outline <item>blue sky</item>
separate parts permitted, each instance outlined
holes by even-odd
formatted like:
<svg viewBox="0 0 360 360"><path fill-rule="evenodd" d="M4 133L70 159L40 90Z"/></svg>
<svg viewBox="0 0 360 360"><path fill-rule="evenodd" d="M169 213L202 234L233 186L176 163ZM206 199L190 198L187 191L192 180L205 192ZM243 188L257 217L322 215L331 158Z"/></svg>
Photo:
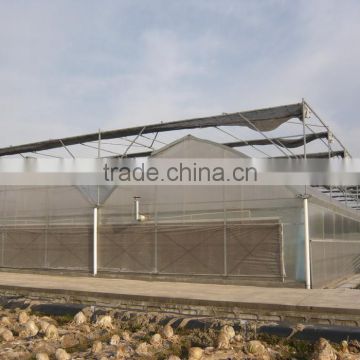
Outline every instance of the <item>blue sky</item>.
<svg viewBox="0 0 360 360"><path fill-rule="evenodd" d="M0 123L3 129L0 133L0 146L97 131L98 128L109 129L169 120L299 102L304 96L331 126L356 157L360 155L358 114L356 110L360 92L360 1L241 1L237 0L127 1L34 1L0 0Z"/></svg>

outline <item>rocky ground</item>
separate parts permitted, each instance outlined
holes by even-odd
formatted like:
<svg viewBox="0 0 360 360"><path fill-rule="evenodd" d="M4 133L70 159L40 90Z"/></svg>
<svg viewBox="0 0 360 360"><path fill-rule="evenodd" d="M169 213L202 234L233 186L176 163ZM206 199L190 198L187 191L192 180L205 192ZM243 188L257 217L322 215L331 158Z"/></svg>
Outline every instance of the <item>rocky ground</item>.
<svg viewBox="0 0 360 360"><path fill-rule="evenodd" d="M195 319L185 319L167 318L163 315L153 314L133 313L113 310L108 312L96 310L92 307L87 307L78 312L75 316L46 316L38 312L16 308L0 308L0 359L35 359L40 360L55 359L59 360L78 359L94 359L98 360L115 359L166 359L170 360L189 359L193 360L248 359L303 359L326 360L360 360L360 343L356 341L344 341L340 344L330 344L326 339L321 339L314 343L296 340L291 337L285 338L277 338L262 334L256 334L256 325L236 326L230 321L212 319L210 326L201 329L188 325ZM294 333L301 331L301 325L294 328Z"/></svg>

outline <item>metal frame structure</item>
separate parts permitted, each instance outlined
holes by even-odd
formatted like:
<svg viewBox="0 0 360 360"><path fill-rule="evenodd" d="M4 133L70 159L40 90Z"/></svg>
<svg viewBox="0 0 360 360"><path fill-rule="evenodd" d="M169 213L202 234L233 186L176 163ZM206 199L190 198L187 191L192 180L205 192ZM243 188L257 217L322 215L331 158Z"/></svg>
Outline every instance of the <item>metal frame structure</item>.
<svg viewBox="0 0 360 360"><path fill-rule="evenodd" d="M155 150L171 142L168 138L169 134L181 137L186 130L197 132L199 137L211 140L221 137L223 145L233 148L241 148L242 152L246 154L250 151L252 157L313 158L351 157L350 153L322 119L304 99L301 103L234 113L224 113L220 115L147 125L108 131L99 131L95 133L43 141L15 146L0 148L0 157L16 156L37 158L46 157L64 158L89 157L147 157ZM335 187L323 186L317 187L321 192L353 209L360 210L358 184L347 187ZM271 136L266 133L278 132L285 127L286 131L279 136ZM262 137L251 138L254 133ZM241 136L236 134L241 126Z"/></svg>
<svg viewBox="0 0 360 360"><path fill-rule="evenodd" d="M95 133L0 148L0 157L11 157L16 156L37 158L46 157L64 158L69 157L74 159L78 157L115 158L146 157L151 155L157 150L184 136L184 131L190 131L200 138L219 143L230 148L241 148L241 152L250 157L283 158L327 158L338 157L342 158L351 157L349 152L326 124L306 101L299 103L249 111L198 118L140 126L109 131L99 131ZM304 225L304 268L306 288L312 288L311 259L311 249L309 225L309 207L308 200L311 195L318 191L322 193L327 202L332 201L336 204L341 204L353 210L360 210L359 199L359 185L345 187L319 186L315 189L299 187L299 196L303 201ZM92 272L95 277L98 271L98 234L100 199L100 190L98 185L94 198L93 207ZM226 251L226 233L224 239L224 275L227 276ZM135 204L136 221L140 221L139 203L136 199ZM224 227L226 221L224 216Z"/></svg>

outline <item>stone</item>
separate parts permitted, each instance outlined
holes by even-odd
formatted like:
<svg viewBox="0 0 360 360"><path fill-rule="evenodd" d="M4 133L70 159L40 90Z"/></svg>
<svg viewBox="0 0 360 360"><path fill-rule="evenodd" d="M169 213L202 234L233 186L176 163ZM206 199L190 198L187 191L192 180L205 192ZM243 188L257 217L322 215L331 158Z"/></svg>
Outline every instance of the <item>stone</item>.
<svg viewBox="0 0 360 360"><path fill-rule="evenodd" d="M86 317L82 311L78 312L74 317L74 321L76 325L80 325L85 323L87 322L87 318Z"/></svg>
<svg viewBox="0 0 360 360"><path fill-rule="evenodd" d="M305 325L300 323L298 323L297 325L296 323L295 329L297 332L301 332L305 329Z"/></svg>
<svg viewBox="0 0 360 360"><path fill-rule="evenodd" d="M335 350L326 339L322 338L320 338L316 343L314 347L315 350L312 358L315 360L336 360L337 358L337 354Z"/></svg>
<svg viewBox="0 0 360 360"><path fill-rule="evenodd" d="M172 326L168 324L164 326L163 330L163 334L166 339L170 339L173 335L174 337L174 331L172 327L170 327Z"/></svg>
<svg viewBox="0 0 360 360"><path fill-rule="evenodd" d="M262 359L263 360L270 360L270 356L267 350L263 344L259 341L257 340L253 340L248 343L248 352Z"/></svg>
<svg viewBox="0 0 360 360"><path fill-rule="evenodd" d="M25 324L29 319L29 318L28 314L24 311L20 311L18 316L18 320L20 324Z"/></svg>
<svg viewBox="0 0 360 360"><path fill-rule="evenodd" d="M193 347L189 349L189 360L200 360L202 357L204 353L204 350L198 347Z"/></svg>
<svg viewBox="0 0 360 360"><path fill-rule="evenodd" d="M132 341L131 340L131 336L129 332L128 331L124 331L122 334L123 341L124 340L128 342Z"/></svg>
<svg viewBox="0 0 360 360"><path fill-rule="evenodd" d="M3 316L1 319L1 324L5 326L9 326L8 327L12 326L12 324L10 320L7 316Z"/></svg>
<svg viewBox="0 0 360 360"><path fill-rule="evenodd" d="M239 334L238 334L234 336L234 340L239 343L243 342L243 337Z"/></svg>
<svg viewBox="0 0 360 360"><path fill-rule="evenodd" d="M167 359L168 360L181 360L178 356L174 355L170 355Z"/></svg>
<svg viewBox="0 0 360 360"><path fill-rule="evenodd" d="M47 339L51 339L55 340L59 337L58 330L55 325L51 324L46 328L45 332L45 336Z"/></svg>
<svg viewBox="0 0 360 360"><path fill-rule="evenodd" d="M110 330L114 328L112 324L112 320L111 316L107 315L105 315L101 317L96 321L96 326L101 327L99 328Z"/></svg>
<svg viewBox="0 0 360 360"><path fill-rule="evenodd" d="M145 342L143 342L139 344L135 350L136 353L140 356L147 356L148 354L148 344Z"/></svg>
<svg viewBox="0 0 360 360"><path fill-rule="evenodd" d="M110 345L114 345L115 346L119 345L120 341L120 339L119 335L116 334L112 336L110 340Z"/></svg>
<svg viewBox="0 0 360 360"><path fill-rule="evenodd" d="M341 351L344 353L349 353L348 342L345 340L343 340L340 345L341 347Z"/></svg>
<svg viewBox="0 0 360 360"><path fill-rule="evenodd" d="M40 332L42 333L46 333L45 332L47 328L50 324L46 321L44 320L40 320L39 324L40 328Z"/></svg>
<svg viewBox="0 0 360 360"><path fill-rule="evenodd" d="M56 326L57 326L57 321L54 319L48 316L43 316L38 320L40 321L44 321L50 324L52 324Z"/></svg>
<svg viewBox="0 0 360 360"><path fill-rule="evenodd" d="M36 356L36 360L49 360L49 357L47 353L37 353Z"/></svg>
<svg viewBox="0 0 360 360"><path fill-rule="evenodd" d="M6 355L2 353L1 356L1 360L27 360L31 359L31 353L25 350L11 350L11 352L7 352Z"/></svg>
<svg viewBox="0 0 360 360"><path fill-rule="evenodd" d="M214 352L215 348L214 350L214 347L207 347L204 349L204 353L208 355Z"/></svg>
<svg viewBox="0 0 360 360"><path fill-rule="evenodd" d="M30 332L25 328L21 328L23 329L19 330L18 336L20 339L24 339L30 337Z"/></svg>
<svg viewBox="0 0 360 360"><path fill-rule="evenodd" d="M220 331L220 332L224 334L228 337L229 341L235 337L235 332L233 327L229 325L225 325L225 327L224 325Z"/></svg>
<svg viewBox="0 0 360 360"><path fill-rule="evenodd" d="M61 347L65 349L73 347L78 345L79 344L79 340L76 334L70 333L63 335L60 340Z"/></svg>
<svg viewBox="0 0 360 360"><path fill-rule="evenodd" d="M41 340L37 342L36 341L32 349L33 352L36 353L41 353L54 354L56 350L56 349L55 345L49 342L44 340Z"/></svg>
<svg viewBox="0 0 360 360"><path fill-rule="evenodd" d="M162 341L162 338L160 334L157 333L153 335L150 340L151 345L156 346L157 346L161 345Z"/></svg>
<svg viewBox="0 0 360 360"><path fill-rule="evenodd" d="M4 341L9 342L14 340L14 337L12 331L8 329L2 328L0 331L0 336Z"/></svg>
<svg viewBox="0 0 360 360"><path fill-rule="evenodd" d="M89 306L84 308L80 311L85 315L86 318L91 318L91 317L94 313L95 309L94 306Z"/></svg>
<svg viewBox="0 0 360 360"><path fill-rule="evenodd" d="M189 355L188 359L191 360L200 360L202 357L204 352L203 349L202 349L198 347L193 347L189 349Z"/></svg>
<svg viewBox="0 0 360 360"><path fill-rule="evenodd" d="M85 333L89 334L91 331L91 329L89 325L87 324L82 324L79 326L79 330Z"/></svg>
<svg viewBox="0 0 360 360"><path fill-rule="evenodd" d="M26 324L25 323L25 328L29 334L29 336L33 337L37 335L39 331L39 328L38 328L33 320L28 320Z"/></svg>
<svg viewBox="0 0 360 360"><path fill-rule="evenodd" d="M360 353L360 342L357 340L351 340L350 342L349 340L348 347L349 351L352 352L356 353L356 354Z"/></svg>
<svg viewBox="0 0 360 360"><path fill-rule="evenodd" d="M64 349L60 348L58 348L55 353L55 356L56 360L70 360L71 358L71 357Z"/></svg>
<svg viewBox="0 0 360 360"><path fill-rule="evenodd" d="M228 336L229 335L223 332L220 332L217 339L217 348L220 350L228 350L230 347L230 340Z"/></svg>
<svg viewBox="0 0 360 360"><path fill-rule="evenodd" d="M96 354L97 353L101 352L102 348L102 344L101 341L95 341L93 344L92 349L92 353Z"/></svg>

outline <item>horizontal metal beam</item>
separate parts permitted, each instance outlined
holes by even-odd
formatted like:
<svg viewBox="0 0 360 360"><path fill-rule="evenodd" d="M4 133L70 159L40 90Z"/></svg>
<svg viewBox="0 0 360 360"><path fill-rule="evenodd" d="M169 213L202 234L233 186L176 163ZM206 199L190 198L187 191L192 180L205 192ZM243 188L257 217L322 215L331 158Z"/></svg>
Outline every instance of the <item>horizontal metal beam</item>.
<svg viewBox="0 0 360 360"><path fill-rule="evenodd" d="M343 193L343 191L337 190L321 190L323 194L324 193ZM352 189L354 188L348 188L347 186L348 194L352 194L356 195L357 194L356 190ZM359 194L360 196L360 191Z"/></svg>
<svg viewBox="0 0 360 360"><path fill-rule="evenodd" d="M309 153L307 154L307 158L328 158L329 156L329 152L320 152L318 153ZM146 152L141 152L129 154L125 156L129 158L138 157L146 157L151 155L153 153L150 151ZM333 151L330 153L330 157L335 157L337 156L344 157L344 152L345 151L342 150L338 151ZM292 158L302 158L304 157L303 153L295 156L292 155L288 157ZM277 157L273 157L276 158L288 158L284 156L279 156ZM229 146L229 143L225 143L221 145Z"/></svg>
<svg viewBox="0 0 360 360"><path fill-rule="evenodd" d="M294 148L299 147L304 145L304 139L303 135L299 135L299 137L290 139L278 137L279 138L263 139L259 139L243 141L231 142L223 144L232 147L239 147L259 145L270 145L273 143L285 148ZM321 133L306 134L305 138L306 144L317 139L321 139L329 137L327 132L319 132Z"/></svg>
<svg viewBox="0 0 360 360"><path fill-rule="evenodd" d="M306 154L306 158L325 158L334 157L338 156L344 158L345 156L345 151L343 150L339 150L341 151L331 151L330 153L328 152L310 153ZM304 154L298 154L300 155L296 155L296 157L291 155L290 158L304 158ZM282 156L281 156L279 157L274 157L277 158L287 158Z"/></svg>

